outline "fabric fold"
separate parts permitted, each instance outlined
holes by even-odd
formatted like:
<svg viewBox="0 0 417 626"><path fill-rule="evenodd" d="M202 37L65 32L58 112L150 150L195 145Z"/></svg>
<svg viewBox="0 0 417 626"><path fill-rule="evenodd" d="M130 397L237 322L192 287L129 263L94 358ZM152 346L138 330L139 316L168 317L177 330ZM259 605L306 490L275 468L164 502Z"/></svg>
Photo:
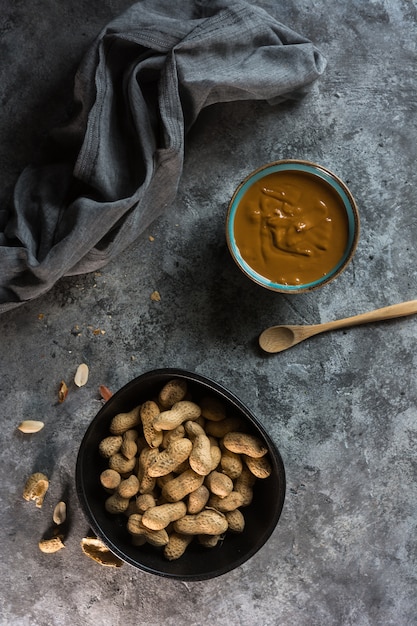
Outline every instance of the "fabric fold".
<svg viewBox="0 0 417 626"><path fill-rule="evenodd" d="M53 156L47 165L26 168L17 181L10 216L0 239L0 313L46 293L62 277L94 271L102 267L129 245L174 201L182 173L186 135L204 108L216 103L244 100L264 100L272 104L303 95L324 70L326 61L313 44L282 24L264 10L241 0L185 0L179 5L168 0L144 0L135 4L103 29L81 63L75 79L74 109L78 112L66 127L52 132Z"/></svg>

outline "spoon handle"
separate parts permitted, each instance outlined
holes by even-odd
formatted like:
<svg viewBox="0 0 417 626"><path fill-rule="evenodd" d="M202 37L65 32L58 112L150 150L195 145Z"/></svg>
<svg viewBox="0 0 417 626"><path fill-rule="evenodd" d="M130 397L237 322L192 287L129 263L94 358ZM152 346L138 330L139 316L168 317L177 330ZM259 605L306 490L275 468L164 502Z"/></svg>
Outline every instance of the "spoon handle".
<svg viewBox="0 0 417 626"><path fill-rule="evenodd" d="M392 305L354 316L316 325L316 328L320 326L321 331L358 325L378 321L401 317L417 313L417 299Z"/></svg>

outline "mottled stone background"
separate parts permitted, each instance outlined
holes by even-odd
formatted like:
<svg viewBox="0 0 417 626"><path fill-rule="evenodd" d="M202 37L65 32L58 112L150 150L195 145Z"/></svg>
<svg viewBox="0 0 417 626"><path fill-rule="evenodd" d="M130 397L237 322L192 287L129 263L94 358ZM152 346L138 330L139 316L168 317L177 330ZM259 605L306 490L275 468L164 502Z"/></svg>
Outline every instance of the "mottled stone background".
<svg viewBox="0 0 417 626"><path fill-rule="evenodd" d="M326 72L303 102L272 107L262 103L216 105L204 112L188 139L184 173L176 202L135 244L99 273L62 280L46 296L0 317L1 349L0 382L1 433L1 624L12 626L168 625L409 626L417 624L416 569L417 318L408 318L326 334L272 358L261 353L255 340L264 327L278 323L318 323L417 297L416 126L417 7L414 0L349 1L259 0L254 4L279 11L280 21L313 40L328 59ZM97 387L102 383L115 390L146 370L177 365L214 378L236 393L258 416L280 448L286 466L288 490L282 518L270 540L250 561L229 574L206 582L186 583L163 580L125 565L119 571L102 568L82 555L79 544L88 529L74 494L74 470L77 451L86 428L101 405ZM268 161L287 157L313 160L331 169L349 185L360 209L362 231L355 259L344 274L321 291L291 297L276 295L251 284L234 266L225 244L224 221L228 200L242 177ZM6 210L18 173L36 157L44 135L68 115L74 71L88 46L104 24L132 3L123 0L39 0L0 0L0 210ZM68 489L71 527L65 549L54 555L42 555L36 544L49 523L54 505ZM24 482L31 471L46 471L52 485L42 510L21 499ZM71 392L63 405L56 402L60 379L71 380L80 361L88 363L91 375L87 386ZM23 418L42 419L47 426L38 435L24 436L15 428ZM162 295L159 303L149 299L155 289Z"/></svg>

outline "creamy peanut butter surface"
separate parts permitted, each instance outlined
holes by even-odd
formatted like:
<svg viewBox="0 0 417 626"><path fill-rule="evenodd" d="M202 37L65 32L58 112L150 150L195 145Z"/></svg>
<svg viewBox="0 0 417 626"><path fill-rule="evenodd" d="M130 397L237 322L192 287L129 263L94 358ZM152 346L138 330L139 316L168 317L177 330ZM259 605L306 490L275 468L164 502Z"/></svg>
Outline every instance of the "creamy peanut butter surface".
<svg viewBox="0 0 417 626"><path fill-rule="evenodd" d="M260 275L276 283L287 285L302 285L318 280L329 273L343 257L348 241L348 220L343 203L335 190L325 181L307 172L295 171L279 171L270 174L255 182L243 195L236 210L234 224L234 233L236 245L245 261Z"/></svg>

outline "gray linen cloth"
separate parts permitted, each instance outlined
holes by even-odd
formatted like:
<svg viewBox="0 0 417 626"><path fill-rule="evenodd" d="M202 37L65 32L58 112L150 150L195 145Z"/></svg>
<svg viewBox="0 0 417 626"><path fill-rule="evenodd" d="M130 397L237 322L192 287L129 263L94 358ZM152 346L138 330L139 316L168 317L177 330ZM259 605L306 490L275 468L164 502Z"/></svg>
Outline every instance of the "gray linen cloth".
<svg viewBox="0 0 417 626"><path fill-rule="evenodd" d="M0 233L0 313L47 292L62 277L94 271L102 267L136 239L144 230L175 198L183 166L185 136L202 109L214 103L243 100L265 100L273 105L289 98L299 98L325 69L325 59L311 42L285 26L264 10L241 0L141 0L105 27L87 53L76 75L74 91L75 115L68 125L52 133L47 164L25 169L16 183L13 203L4 231Z"/></svg>

